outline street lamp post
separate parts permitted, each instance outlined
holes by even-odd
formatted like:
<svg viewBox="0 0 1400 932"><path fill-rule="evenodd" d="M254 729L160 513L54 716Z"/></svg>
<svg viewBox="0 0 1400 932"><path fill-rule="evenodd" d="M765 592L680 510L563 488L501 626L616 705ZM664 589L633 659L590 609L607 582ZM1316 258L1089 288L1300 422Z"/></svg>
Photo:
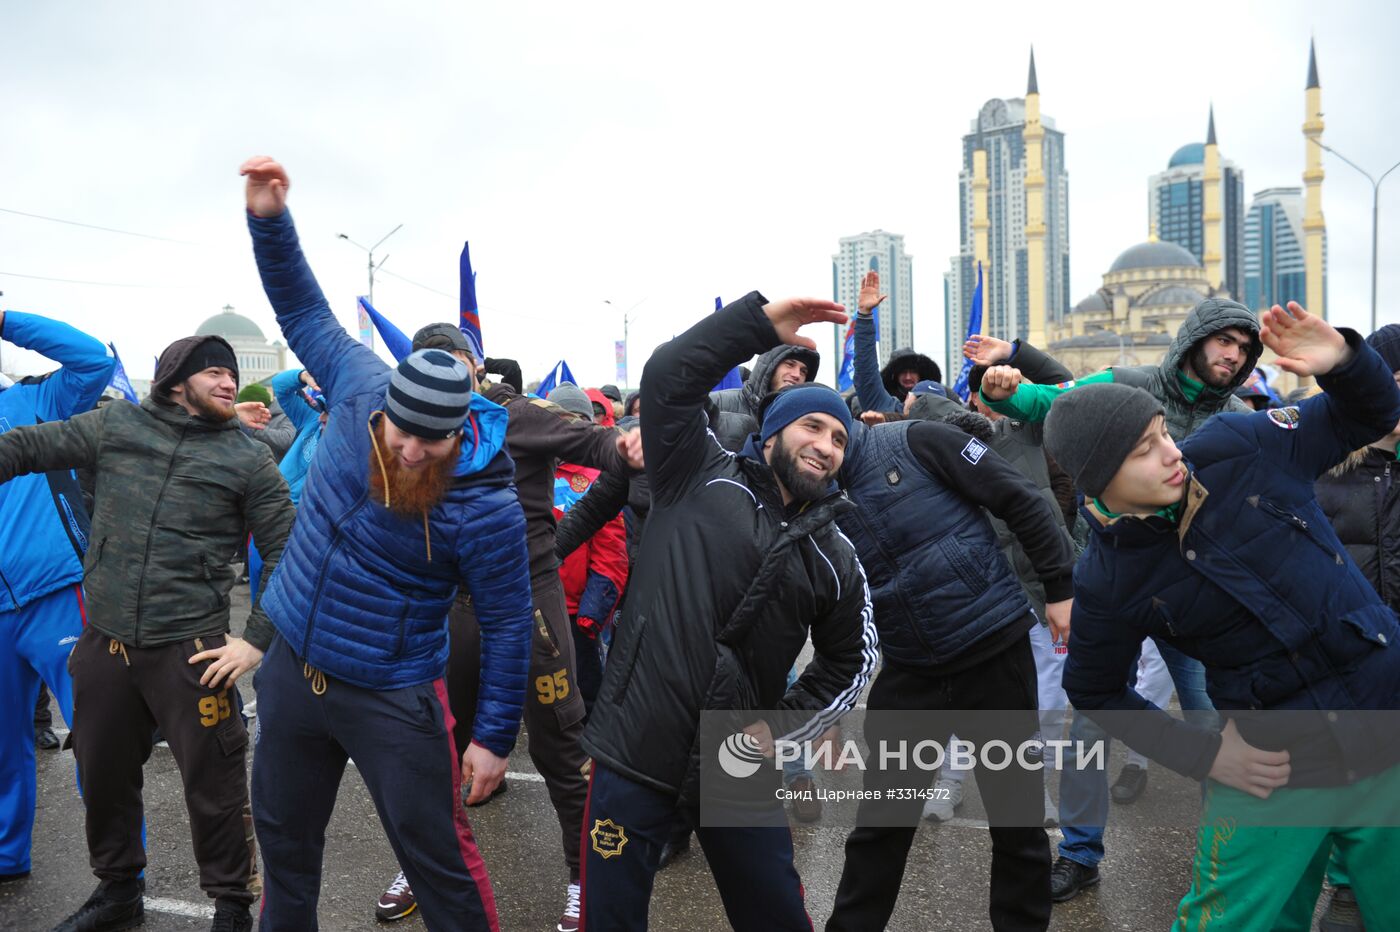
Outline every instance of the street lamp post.
<svg viewBox="0 0 1400 932"><path fill-rule="evenodd" d="M368 256L367 268L368 272L368 297L370 304L373 304L373 293L374 277L376 270L384 264L389 256L384 256L377 265L374 260L374 251L403 226L403 224L399 224L371 247L366 247L352 240L344 233L337 234L338 238L345 240L367 252Z"/></svg>
<svg viewBox="0 0 1400 932"><path fill-rule="evenodd" d="M648 299L644 297L627 308L623 313L624 333L623 345L624 349L624 357L623 362L627 383L631 383L630 355L629 326L631 313ZM604 299L603 303L612 306L613 302L609 299ZM624 387L632 388L630 384Z"/></svg>
<svg viewBox="0 0 1400 932"><path fill-rule="evenodd" d="M1371 307L1370 332L1375 332L1378 323L1377 308L1378 242L1379 189L1382 183L1391 172L1400 167L1400 161L1393 165L1376 178L1336 150L1312 137L1307 137L1323 150L1332 154L1363 175L1373 186L1371 288Z"/></svg>

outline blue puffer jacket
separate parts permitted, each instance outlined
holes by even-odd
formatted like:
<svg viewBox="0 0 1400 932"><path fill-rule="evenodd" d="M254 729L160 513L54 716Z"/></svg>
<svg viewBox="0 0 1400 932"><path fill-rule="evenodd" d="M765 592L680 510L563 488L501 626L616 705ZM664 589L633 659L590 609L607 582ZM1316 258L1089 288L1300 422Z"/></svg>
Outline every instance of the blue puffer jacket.
<svg viewBox="0 0 1400 932"><path fill-rule="evenodd" d="M1281 411L1218 414L1179 445L1192 473L1178 524L1159 517L1123 517L1105 525L1090 516L1094 534L1076 569L1072 637L1063 684L1076 709L1139 711L1140 715L1103 718L1104 727L1143 753L1199 780L1208 773L1219 746L1219 737L1169 718L1125 685L1143 637L1151 635L1205 664L1209 694L1218 710L1237 719L1242 737L1258 747L1291 751L1291 786L1335 785L1354 781L1400 762L1400 746L1378 717L1320 714L1400 709L1400 624L1351 559L1315 499L1314 482L1354 450L1388 433L1400 418L1400 392L1380 357L1353 332L1343 330L1355 355L1343 368L1317 379L1326 392ZM1250 716L1250 710L1317 711L1300 717Z"/></svg>
<svg viewBox="0 0 1400 932"><path fill-rule="evenodd" d="M398 516L370 497L371 430L382 409L391 371L385 362L347 334L333 315L302 254L290 215L270 219L248 218L264 287L290 346L332 402L331 413L310 468L290 540L261 604L299 658L330 676L364 688L393 690L441 678L448 654L447 616L461 579L471 594L482 633L481 684L472 739L499 755L506 755L515 742L525 693L531 635L532 601L522 512L512 483L514 467L505 450L506 410L474 394L455 483L426 521Z"/></svg>
<svg viewBox="0 0 1400 932"><path fill-rule="evenodd" d="M24 476L0 485L0 612L13 611L32 601L82 579L89 521L76 480L70 470ZM0 392L0 433L21 426L65 419L92 408L109 382L116 363L103 343L65 324L37 315L7 310L0 338L60 362L63 368L38 379L26 379Z"/></svg>
<svg viewBox="0 0 1400 932"><path fill-rule="evenodd" d="M844 490L857 507L838 515L838 524L854 545L867 573L883 654L889 662L913 669L946 663L1007 626L1033 613L1019 582L1001 553L995 532L981 507L930 476L911 452L906 436L914 421L903 421L871 429L855 424L841 474ZM949 433L969 439L947 426Z"/></svg>
<svg viewBox="0 0 1400 932"><path fill-rule="evenodd" d="M303 385L299 378L303 369L292 369L278 373L269 382L276 400L296 429L296 436L279 464L279 470L287 482L292 505L299 504L306 477L320 442L322 430L319 414L304 401L300 394Z"/></svg>

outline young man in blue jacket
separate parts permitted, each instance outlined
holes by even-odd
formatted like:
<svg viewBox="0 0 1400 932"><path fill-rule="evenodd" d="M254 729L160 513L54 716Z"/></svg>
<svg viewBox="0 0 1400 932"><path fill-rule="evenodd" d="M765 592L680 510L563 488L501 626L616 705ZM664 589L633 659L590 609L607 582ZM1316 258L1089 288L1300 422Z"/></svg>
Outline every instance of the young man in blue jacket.
<svg viewBox="0 0 1400 932"><path fill-rule="evenodd" d="M277 631L259 675L260 727L254 771L254 816L264 853L265 896L260 929L315 930L324 834L347 759L352 757L372 796L398 861L414 888L428 929L497 930L493 893L461 802L462 779L472 778L471 802L489 794L502 777L519 728L529 659L531 603L523 514L512 485L513 466L504 448L507 412L474 393L471 370L445 351L430 349L413 353L392 370L337 323L302 254L285 202L289 178L273 159L257 156L244 164L249 225L263 285L290 346L331 401L331 414L307 478L285 560L269 583L262 602ZM461 579L471 592L482 632L481 684L472 744L456 749L443 674L448 654L447 617Z"/></svg>
<svg viewBox="0 0 1400 932"><path fill-rule="evenodd" d="M1162 403L1139 388L1109 383L1085 386L1056 398L1046 421L1046 445L1089 500L1084 509L1094 534L1076 569L1071 648L1063 685L1078 710L1135 713L1100 716L1100 725L1135 749L1190 777L1209 778L1192 886L1180 905L1177 928L1308 928L1332 843L1345 853L1362 913L1371 928L1400 928L1394 880L1400 873L1400 749L1381 717L1357 711L1400 709L1400 625L1342 546L1315 499L1315 480L1358 448L1387 434L1400 418L1400 391L1380 357L1352 331L1339 331L1294 303L1266 312L1260 339L1277 354L1279 367L1303 377L1315 376L1325 392L1287 409L1218 415L1178 444L1167 434ZM1170 718L1125 685L1144 636L1161 639L1205 664L1209 695L1228 722L1219 734ZM998 366L986 375L1003 391L1019 380L1015 370ZM1321 805L1341 821L1318 819ZM1287 718L1256 711L1292 710Z"/></svg>
<svg viewBox="0 0 1400 932"><path fill-rule="evenodd" d="M70 727L73 720L72 684L65 662L84 624L82 596L83 559L88 543L89 520L76 478L70 469L25 476L0 485L0 883L28 876L36 791L34 706L42 682L47 683ZM0 311L0 338L60 362L62 368L38 378L0 386L0 433L25 425L62 420L92 408L110 380L116 362L102 343L63 323L33 314Z"/></svg>

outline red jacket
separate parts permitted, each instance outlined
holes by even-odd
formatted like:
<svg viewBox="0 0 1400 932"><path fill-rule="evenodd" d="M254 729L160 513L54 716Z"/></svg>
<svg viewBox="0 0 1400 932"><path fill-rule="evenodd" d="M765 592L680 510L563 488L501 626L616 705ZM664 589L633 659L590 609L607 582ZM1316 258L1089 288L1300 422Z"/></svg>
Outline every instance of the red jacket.
<svg viewBox="0 0 1400 932"><path fill-rule="evenodd" d="M559 570L569 614L578 617L583 628L596 632L607 627L617 606L628 577L625 525L620 514L608 522L591 538L571 554L561 565ZM557 521L583 496L599 474L599 470L561 462L556 472L554 513Z"/></svg>

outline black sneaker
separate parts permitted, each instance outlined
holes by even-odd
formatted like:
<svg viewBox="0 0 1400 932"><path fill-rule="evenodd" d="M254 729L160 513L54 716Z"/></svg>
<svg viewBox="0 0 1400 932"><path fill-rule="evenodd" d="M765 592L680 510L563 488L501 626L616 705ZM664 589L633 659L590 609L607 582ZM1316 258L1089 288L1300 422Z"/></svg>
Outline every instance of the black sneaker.
<svg viewBox="0 0 1400 932"><path fill-rule="evenodd" d="M1062 902L1072 899L1086 888L1098 884L1101 878L1097 867L1087 867L1061 855L1052 867L1051 878L1052 902Z"/></svg>
<svg viewBox="0 0 1400 932"><path fill-rule="evenodd" d="M211 932L251 932L253 925L253 921L248 904L232 902L220 899L215 901L215 913L211 927Z"/></svg>
<svg viewBox="0 0 1400 932"><path fill-rule="evenodd" d="M683 834L677 833L665 842L660 855L658 869L663 869L669 865L679 856L689 851L691 831L687 828Z"/></svg>
<svg viewBox="0 0 1400 932"><path fill-rule="evenodd" d="M56 750L60 748L61 742L52 728L46 727L41 728L36 728L35 735L35 747L42 750Z"/></svg>
<svg viewBox="0 0 1400 932"><path fill-rule="evenodd" d="M1111 797L1114 803L1129 804L1137 800L1145 791L1147 784L1147 772L1145 768L1130 764L1124 766L1117 779L1111 788Z"/></svg>
<svg viewBox="0 0 1400 932"><path fill-rule="evenodd" d="M1365 927L1354 892L1347 886L1339 886L1334 889L1326 910L1320 921L1319 928L1320 932L1364 932Z"/></svg>
<svg viewBox="0 0 1400 932"><path fill-rule="evenodd" d="M79 909L56 926L52 932L113 932L135 928L144 923L144 907L141 889L138 884L134 897L119 900L108 893L112 886L104 881Z"/></svg>

